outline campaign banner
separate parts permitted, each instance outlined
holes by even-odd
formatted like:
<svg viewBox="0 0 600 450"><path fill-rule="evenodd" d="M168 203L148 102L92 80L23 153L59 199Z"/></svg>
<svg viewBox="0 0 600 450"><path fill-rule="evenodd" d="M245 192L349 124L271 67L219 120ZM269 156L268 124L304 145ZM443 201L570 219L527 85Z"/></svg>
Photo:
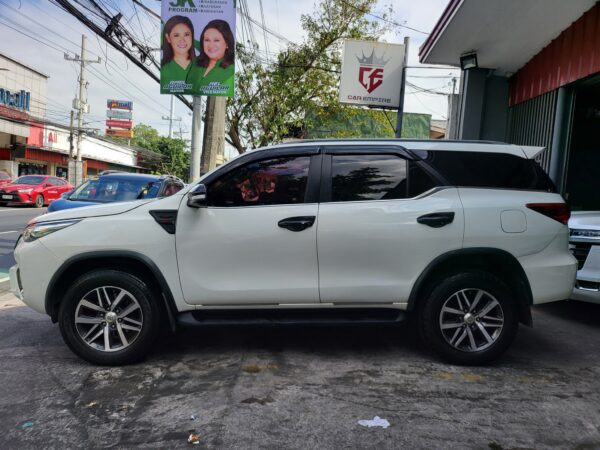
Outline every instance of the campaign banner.
<svg viewBox="0 0 600 450"><path fill-rule="evenodd" d="M106 126L109 127L120 128L125 129L129 129L133 128L133 124L132 121L124 120L106 120Z"/></svg>
<svg viewBox="0 0 600 450"><path fill-rule="evenodd" d="M236 0L162 0L161 29L161 71L160 90L162 94L189 94L199 96L226 96L230 97L234 96L235 63Z"/></svg>
<svg viewBox="0 0 600 450"><path fill-rule="evenodd" d="M114 109L119 109L132 110L133 108L133 103L132 101L110 100L111 99L107 100L107 108Z"/></svg>
<svg viewBox="0 0 600 450"><path fill-rule="evenodd" d="M400 101L400 90L402 79L402 72L404 61L404 45L382 43L370 41L346 40L343 47L342 70L339 92L339 99L341 103L372 106L383 108L398 108Z"/></svg>
<svg viewBox="0 0 600 450"><path fill-rule="evenodd" d="M106 111L106 115L108 119L130 120L134 119L133 118L133 112L130 110L113 109L109 109Z"/></svg>
<svg viewBox="0 0 600 450"><path fill-rule="evenodd" d="M133 138L133 130L116 129L106 128L105 132L107 136Z"/></svg>

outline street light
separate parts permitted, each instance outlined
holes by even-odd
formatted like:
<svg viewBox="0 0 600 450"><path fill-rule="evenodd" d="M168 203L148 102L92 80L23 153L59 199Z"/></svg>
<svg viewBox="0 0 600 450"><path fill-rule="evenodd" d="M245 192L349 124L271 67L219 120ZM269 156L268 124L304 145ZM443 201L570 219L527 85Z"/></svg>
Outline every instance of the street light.
<svg viewBox="0 0 600 450"><path fill-rule="evenodd" d="M471 52L469 52L462 55L461 54L460 61L461 68L464 72L466 70L478 68L478 64L477 55L475 51Z"/></svg>

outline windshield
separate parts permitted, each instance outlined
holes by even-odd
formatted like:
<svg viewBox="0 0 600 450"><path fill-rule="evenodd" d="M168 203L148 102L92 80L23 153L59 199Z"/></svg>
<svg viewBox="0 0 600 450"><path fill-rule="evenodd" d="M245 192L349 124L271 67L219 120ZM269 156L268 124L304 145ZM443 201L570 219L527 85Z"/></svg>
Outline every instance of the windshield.
<svg viewBox="0 0 600 450"><path fill-rule="evenodd" d="M90 179L75 189L71 195L69 195L69 200L87 201L94 202L112 202L127 201L156 196L158 185L157 181L139 180L122 180L106 178L100 178L96 179Z"/></svg>
<svg viewBox="0 0 600 450"><path fill-rule="evenodd" d="M41 176L24 176L18 178L11 183L15 184L32 185L36 185L41 184L45 177Z"/></svg>

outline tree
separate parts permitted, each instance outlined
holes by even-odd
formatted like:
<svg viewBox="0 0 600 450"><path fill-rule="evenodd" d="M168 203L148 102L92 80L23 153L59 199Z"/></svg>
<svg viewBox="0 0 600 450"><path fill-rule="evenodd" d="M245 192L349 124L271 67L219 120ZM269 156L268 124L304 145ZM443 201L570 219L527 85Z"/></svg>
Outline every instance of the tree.
<svg viewBox="0 0 600 450"><path fill-rule="evenodd" d="M302 44L291 44L277 55L275 61L266 67L260 60L257 49L238 44L237 49L238 62L241 68L236 76L236 96L229 99L227 141L241 153L247 149L278 142L295 131L314 125L310 120L317 119L323 111L341 117L351 114L357 108L340 105L338 99L339 72L341 68L340 52L343 39L378 39L388 28L367 19L365 15L375 4L377 0L320 0L313 15L302 15L301 22L307 36ZM391 14L391 7L387 7L384 18Z"/></svg>
<svg viewBox="0 0 600 450"><path fill-rule="evenodd" d="M185 143L182 139L177 139L160 136L157 130L150 126L140 123L133 128L134 136L131 140L131 146L138 149L144 149L162 155L162 158L151 158L150 155L140 152L139 156L145 166L158 173L175 175L184 180L188 180L190 154L185 147ZM128 138L113 138L113 140L126 146Z"/></svg>

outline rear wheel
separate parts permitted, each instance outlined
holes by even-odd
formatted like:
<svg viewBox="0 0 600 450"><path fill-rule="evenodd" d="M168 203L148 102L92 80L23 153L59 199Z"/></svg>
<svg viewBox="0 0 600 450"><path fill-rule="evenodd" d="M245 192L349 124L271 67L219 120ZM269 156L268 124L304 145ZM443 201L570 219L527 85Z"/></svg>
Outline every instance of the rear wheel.
<svg viewBox="0 0 600 450"><path fill-rule="evenodd" d="M39 194L40 195L37 195L34 202L34 206L37 208L40 208L44 206L44 199L43 195Z"/></svg>
<svg viewBox="0 0 600 450"><path fill-rule="evenodd" d="M458 364L475 365L486 364L501 355L509 346L515 338L518 325L516 302L506 284L491 274L483 272L468 272L449 277L437 285L426 300L419 313L419 330L422 338L435 352L450 362Z"/></svg>
<svg viewBox="0 0 600 450"><path fill-rule="evenodd" d="M63 338L72 351L85 360L100 365L120 365L132 363L140 360L149 352L159 330L159 319L160 309L151 291L143 281L128 273L114 270L98 270L84 275L77 279L61 304L59 315L59 324Z"/></svg>

